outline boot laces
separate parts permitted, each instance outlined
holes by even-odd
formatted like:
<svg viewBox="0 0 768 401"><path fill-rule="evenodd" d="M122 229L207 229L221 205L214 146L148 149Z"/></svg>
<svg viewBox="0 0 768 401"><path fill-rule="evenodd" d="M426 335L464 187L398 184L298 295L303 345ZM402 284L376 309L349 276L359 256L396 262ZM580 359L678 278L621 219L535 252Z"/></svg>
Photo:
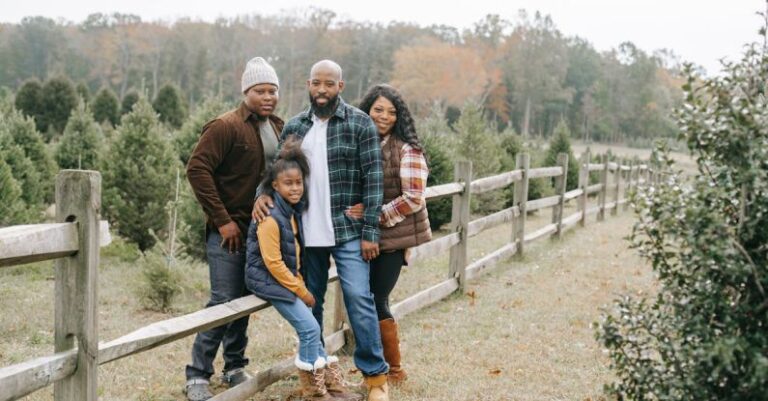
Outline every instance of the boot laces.
<svg viewBox="0 0 768 401"><path fill-rule="evenodd" d="M326 371L331 373L333 383L337 383L341 385L346 387L348 385L345 381L342 373L341 370L337 364L331 364L327 367Z"/></svg>

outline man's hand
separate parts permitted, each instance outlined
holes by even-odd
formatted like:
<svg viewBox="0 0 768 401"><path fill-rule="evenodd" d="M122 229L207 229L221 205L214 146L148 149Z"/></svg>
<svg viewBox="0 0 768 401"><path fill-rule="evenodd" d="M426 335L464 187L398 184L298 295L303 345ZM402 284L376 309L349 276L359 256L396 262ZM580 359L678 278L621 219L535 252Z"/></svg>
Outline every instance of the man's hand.
<svg viewBox="0 0 768 401"><path fill-rule="evenodd" d="M255 200L252 212L252 217L255 221L260 222L264 221L265 218L270 215L269 209L273 207L273 200L270 196L266 195L261 195Z"/></svg>
<svg viewBox="0 0 768 401"><path fill-rule="evenodd" d="M375 242L365 241L367 240L361 240L361 246L362 256L364 260L369 261L375 259L379 254L379 244Z"/></svg>
<svg viewBox="0 0 768 401"><path fill-rule="evenodd" d="M358 219L358 220L363 218L364 207L362 203L359 203L354 205L350 206L345 210L345 214L349 217L351 218Z"/></svg>
<svg viewBox="0 0 768 401"><path fill-rule="evenodd" d="M217 228L223 239L220 245L224 248L228 248L229 252L233 253L241 249L242 245L242 234L237 224L233 221L232 221Z"/></svg>

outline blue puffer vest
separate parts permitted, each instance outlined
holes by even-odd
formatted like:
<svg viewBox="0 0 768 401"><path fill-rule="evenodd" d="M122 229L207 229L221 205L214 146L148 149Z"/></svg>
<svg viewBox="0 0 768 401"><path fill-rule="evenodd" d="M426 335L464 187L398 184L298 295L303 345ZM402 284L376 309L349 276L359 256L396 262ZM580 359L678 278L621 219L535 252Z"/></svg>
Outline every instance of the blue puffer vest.
<svg viewBox="0 0 768 401"><path fill-rule="evenodd" d="M247 240L245 282L247 290L259 297L266 300L278 300L292 302L296 300L296 295L278 282L271 274L267 268L262 257L256 232L258 224L252 220L248 230ZM301 247L301 255L304 255L303 245L301 215L301 203L295 206L288 204L279 194L274 193L274 206L270 211L270 215L276 220L280 233L280 250L284 263L293 274L297 275L296 243L291 224L291 217L295 216L298 228L298 241Z"/></svg>

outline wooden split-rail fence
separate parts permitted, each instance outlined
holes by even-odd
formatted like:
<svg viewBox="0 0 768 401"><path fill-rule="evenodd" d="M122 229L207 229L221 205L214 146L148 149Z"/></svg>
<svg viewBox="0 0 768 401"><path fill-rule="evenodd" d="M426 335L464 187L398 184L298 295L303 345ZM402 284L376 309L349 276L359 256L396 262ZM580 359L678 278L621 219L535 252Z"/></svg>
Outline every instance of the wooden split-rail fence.
<svg viewBox="0 0 768 401"><path fill-rule="evenodd" d="M202 331L225 324L269 307L268 302L251 295L230 302L154 323L107 342L99 342L97 318L97 277L100 247L110 243L107 223L100 220L101 176L96 171L64 170L58 174L56 182L56 223L13 226L0 229L0 267L56 259L55 284L54 354L10 366L0 368L0 401L14 400L53 384L55 401L89 401L97 399L97 374L99 365L144 352ZM615 215L621 206L627 208L627 194L637 185L658 180L658 174L644 164L607 162L590 163L589 150L580 157L578 188L566 192L568 156L560 153L555 167L530 168L528 154L517 154L515 170L474 180L471 162L456 162L454 182L430 187L426 191L427 200L453 196L450 233L412 249L412 261L450 252L447 279L413 295L393 306L394 316L401 317L439 301L458 291L463 291L465 284L499 262L524 251L526 245L533 241L549 237L560 238L567 229L586 224L588 216L597 214L597 220L604 219L606 211ZM214 396L213 401L245 400L294 371L293 359L287 359L259 373L253 379ZM512 226L510 241L499 249L469 264L467 253L468 239L490 228L510 222ZM335 299L332 333L324 338L328 352L333 353L354 341L345 316L338 277L333 267L328 281L334 283ZM510 187L514 188L514 206L470 222L470 203L472 195ZM554 177L556 195L528 201L529 179ZM546 208L553 210L551 223L532 232L526 232L527 213ZM576 212L564 217L565 202L577 200ZM589 207L588 196L597 194L597 205ZM590 174L599 171L599 182L590 183Z"/></svg>

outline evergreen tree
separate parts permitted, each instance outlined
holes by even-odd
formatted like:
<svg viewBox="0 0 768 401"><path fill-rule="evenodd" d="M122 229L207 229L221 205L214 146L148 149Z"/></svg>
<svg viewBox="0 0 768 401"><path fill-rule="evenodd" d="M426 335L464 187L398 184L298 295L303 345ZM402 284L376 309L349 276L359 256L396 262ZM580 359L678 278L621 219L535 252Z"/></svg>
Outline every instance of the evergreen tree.
<svg viewBox="0 0 768 401"><path fill-rule="evenodd" d="M498 135L491 130L485 119L482 107L474 102L467 102L463 108L460 116L454 127L457 133L458 141L456 150L457 158L471 161L473 179L485 177L499 173L501 168L501 157L502 153L499 146ZM479 212L498 211L503 204L502 195L497 191L492 191L474 196L473 205L473 210Z"/></svg>
<svg viewBox="0 0 768 401"><path fill-rule="evenodd" d="M557 163L557 157L559 153L564 153L568 154L568 165L566 190L575 189L578 185L578 162L573 154L570 142L570 131L565 120L561 120L555 128L553 136L550 141L545 160L544 162L545 166L555 166Z"/></svg>
<svg viewBox="0 0 768 401"><path fill-rule="evenodd" d="M186 108L182 99L179 89L175 86L170 84L165 84L159 91L153 103L153 107L159 115L161 121L168 124L174 128L180 128L187 116Z"/></svg>
<svg viewBox="0 0 768 401"><path fill-rule="evenodd" d="M59 166L63 169L79 169L94 170L99 168L99 158L102 152L103 144L103 137L100 127L96 122L87 106L81 101L78 107L70 117L57 150L56 157Z"/></svg>
<svg viewBox="0 0 768 401"><path fill-rule="evenodd" d="M103 161L104 199L105 213L121 235L138 245L140 250L144 251L154 246L155 238L149 231L157 233L167 228L166 203L170 200L174 185L176 161L171 146L164 137L157 115L147 100L142 97L133 108L132 112L122 117L117 133L117 138L111 143L107 156Z"/></svg>
<svg viewBox="0 0 768 401"><path fill-rule="evenodd" d="M40 133L36 130L34 121L17 110L12 109L0 116L0 131L5 132L12 143L19 148L24 158L28 159L35 172L31 183L20 181L25 192L25 196L29 196L30 201L34 204L41 202L52 202L54 195L54 178L58 169L53 158ZM32 190L31 194L26 194L27 189ZM34 190L29 189L34 186Z"/></svg>
<svg viewBox="0 0 768 401"><path fill-rule="evenodd" d="M129 90L124 96L121 103L121 115L127 114L131 112L133 107L138 101L140 96L138 92L134 90Z"/></svg>
<svg viewBox="0 0 768 401"><path fill-rule="evenodd" d="M36 126L39 131L42 131L42 125L44 121L43 114L43 104L42 100L43 94L43 85L38 79L31 79L26 81L25 81L16 94L15 99L15 108L34 120Z"/></svg>
<svg viewBox="0 0 768 401"><path fill-rule="evenodd" d="M198 106L194 113L184 123L174 136L174 145L181 163L186 164L200 137L204 125L212 119L226 111L230 107L219 98L208 98L202 104Z"/></svg>
<svg viewBox="0 0 768 401"><path fill-rule="evenodd" d="M87 104L90 103L90 91L86 83L81 81L77 86L76 89L78 96L83 102Z"/></svg>
<svg viewBox="0 0 768 401"><path fill-rule="evenodd" d="M99 123L108 122L113 126L117 125L120 117L120 105L117 97L111 89L104 87L96 95L90 107L95 121Z"/></svg>
<svg viewBox="0 0 768 401"><path fill-rule="evenodd" d="M76 91L70 80L61 77L48 80L43 87L42 105L43 109L42 112L43 122L40 126L40 130L48 141L61 134L73 109L77 106L78 96Z"/></svg>
<svg viewBox="0 0 768 401"><path fill-rule="evenodd" d="M43 204L44 194L44 186L42 185L40 175L35 167L34 163L25 155L23 149L13 141L13 137L4 123L6 119L0 119L0 154L10 168L14 179L18 184L21 190L20 197L24 203L26 208L33 210L39 210Z"/></svg>
<svg viewBox="0 0 768 401"><path fill-rule="evenodd" d="M21 198L21 190L20 186L13 176L12 169L7 163L4 157L0 157L0 227L17 224L26 223L23 219L26 208Z"/></svg>
<svg viewBox="0 0 768 401"><path fill-rule="evenodd" d="M427 159L429 170L427 185L429 187L446 183L452 182L454 166L452 159L450 136L451 131L447 123L443 109L438 104L434 104L428 117L417 121L417 131L424 148L424 152ZM435 200L427 200L427 206L431 228L435 231L451 220L452 201L449 197Z"/></svg>

